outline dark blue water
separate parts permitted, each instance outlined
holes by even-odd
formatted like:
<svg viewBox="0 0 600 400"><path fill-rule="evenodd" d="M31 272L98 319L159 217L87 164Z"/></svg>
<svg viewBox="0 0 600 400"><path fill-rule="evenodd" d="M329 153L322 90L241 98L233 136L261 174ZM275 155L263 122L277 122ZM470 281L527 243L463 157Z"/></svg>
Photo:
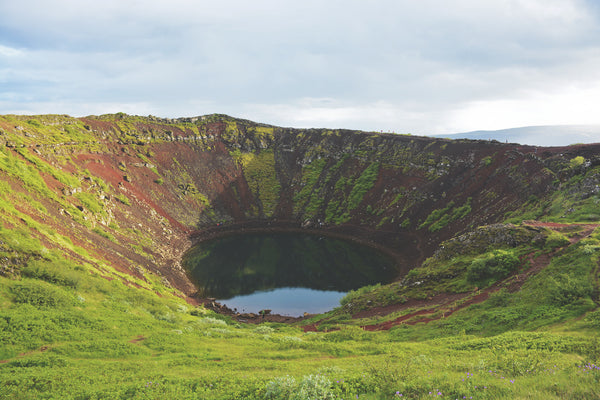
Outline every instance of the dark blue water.
<svg viewBox="0 0 600 400"><path fill-rule="evenodd" d="M388 256L370 247L341 239L298 233L265 233L230 236L200 243L186 253L182 262L191 280L195 283L202 297L214 297L221 303L240 312L257 312L263 309L269 309L278 314L298 316L304 313L319 313L327 311L339 305L339 300L349 291L367 285L390 282L399 274L394 261Z"/></svg>

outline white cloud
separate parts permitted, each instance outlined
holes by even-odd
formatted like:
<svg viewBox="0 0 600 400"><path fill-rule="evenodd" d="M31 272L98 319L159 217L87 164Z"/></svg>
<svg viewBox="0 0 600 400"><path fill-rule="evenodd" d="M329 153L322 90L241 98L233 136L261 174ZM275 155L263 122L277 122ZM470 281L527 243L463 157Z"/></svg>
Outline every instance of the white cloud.
<svg viewBox="0 0 600 400"><path fill-rule="evenodd" d="M416 111L412 111L404 107L381 101L372 103L345 104L334 99L322 98L318 99L312 98L305 98L288 104L248 104L243 107L241 114L248 118L254 118L258 116L260 121L286 126L303 127L319 127L346 128L347 126L339 125L339 121L345 121L357 129L372 131L380 131L402 133L410 133L412 128L416 128L427 118L427 114ZM395 131L396 127L401 127L401 131Z"/></svg>
<svg viewBox="0 0 600 400"><path fill-rule="evenodd" d="M11 47L0 45L0 56L3 57L16 57L21 55L23 53L19 50Z"/></svg>
<svg viewBox="0 0 600 400"><path fill-rule="evenodd" d="M189 0L109 0L101 2L86 0L22 0L0 3L0 83L0 113L22 109L42 112L49 108L66 107L57 112L75 114L111 112L116 106L129 113L177 116L221 112L265 122L307 126L327 126L404 132L429 133L472 129L474 124L498 121L504 128L520 121L538 121L543 124L553 123L561 113L564 120L585 123L597 114L585 105L594 95L588 83L600 81L599 13L594 3L581 0L377 0L366 2L358 0L304 1L300 3L282 0L200 2Z"/></svg>
<svg viewBox="0 0 600 400"><path fill-rule="evenodd" d="M577 85L563 87L547 92L535 91L521 98L480 101L476 101L469 103L461 110L452 115L441 133L448 133L462 131L485 130L492 130L523 126L544 125L591 124L600 124L600 115L597 111L597 106L600 102L600 80L583 86Z"/></svg>

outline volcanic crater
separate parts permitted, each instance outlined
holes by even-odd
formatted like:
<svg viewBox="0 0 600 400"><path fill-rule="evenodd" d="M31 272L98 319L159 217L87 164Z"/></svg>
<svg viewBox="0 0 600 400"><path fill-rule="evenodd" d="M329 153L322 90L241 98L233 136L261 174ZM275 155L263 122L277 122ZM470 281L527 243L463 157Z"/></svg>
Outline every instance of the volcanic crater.
<svg viewBox="0 0 600 400"><path fill-rule="evenodd" d="M15 206L34 220L47 225L120 273L115 274L95 260L95 268L107 277L152 290L152 277L157 277L193 304L212 302L201 296L181 265L182 255L196 243L234 234L301 232L347 239L371 246L392 257L399 270L398 279L432 255L442 242L482 225L499 223L531 201L543 201L558 187L574 157L584 157L591 166L600 164L600 144L547 148L492 141L452 140L336 129L300 129L277 127L217 114L193 118L167 119L118 114L77 118L55 115L30 117L9 115L0 119L0 144L19 162L37 165L50 193L34 193L35 200L44 206L45 213L26 203ZM17 176L4 177L15 193L33 191L21 185ZM90 261L84 255L63 244L63 251L73 258ZM42 167L44 163L77 178L75 182ZM26 222L15 220L14 225Z"/></svg>

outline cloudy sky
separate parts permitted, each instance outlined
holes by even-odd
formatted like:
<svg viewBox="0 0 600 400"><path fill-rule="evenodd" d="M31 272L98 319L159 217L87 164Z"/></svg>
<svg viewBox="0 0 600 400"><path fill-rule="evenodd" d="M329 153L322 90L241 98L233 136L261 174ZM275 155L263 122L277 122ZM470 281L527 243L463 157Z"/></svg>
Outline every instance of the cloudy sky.
<svg viewBox="0 0 600 400"><path fill-rule="evenodd" d="M58 113L79 116L123 111L130 114L174 117L221 113L282 126L345 128L419 134L434 134L535 125L600 123L600 2L596 0L258 0L102 0L0 0L0 114L14 113L25 114Z"/></svg>

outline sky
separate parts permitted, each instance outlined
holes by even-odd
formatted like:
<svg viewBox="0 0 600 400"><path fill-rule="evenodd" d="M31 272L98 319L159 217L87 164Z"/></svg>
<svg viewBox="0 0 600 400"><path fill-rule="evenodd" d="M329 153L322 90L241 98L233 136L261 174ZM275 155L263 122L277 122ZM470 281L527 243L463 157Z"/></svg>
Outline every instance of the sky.
<svg viewBox="0 0 600 400"><path fill-rule="evenodd" d="M175 118L220 113L281 126L342 128L427 135L539 125L600 124L600 1L594 0L260 0L102 0L0 0L0 114L39 114L54 113L81 116L119 112Z"/></svg>

